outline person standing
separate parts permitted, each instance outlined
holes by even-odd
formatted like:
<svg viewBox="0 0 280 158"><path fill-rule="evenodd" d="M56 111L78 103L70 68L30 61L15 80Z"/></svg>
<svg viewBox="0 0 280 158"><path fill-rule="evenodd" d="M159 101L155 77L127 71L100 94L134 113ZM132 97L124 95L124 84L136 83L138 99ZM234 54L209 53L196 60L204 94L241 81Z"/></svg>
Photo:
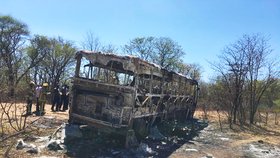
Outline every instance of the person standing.
<svg viewBox="0 0 280 158"><path fill-rule="evenodd" d="M52 105L51 109L54 113L54 111L59 111L60 107L60 94L59 85L56 85L54 89L53 90L53 94Z"/></svg>
<svg viewBox="0 0 280 158"><path fill-rule="evenodd" d="M39 113L36 114L39 116L41 116L45 114L45 108L44 110L46 102L48 93L48 83L43 83L42 89L40 93L39 100Z"/></svg>
<svg viewBox="0 0 280 158"><path fill-rule="evenodd" d="M36 114L39 114L39 109L40 111L39 105L39 101L40 93L42 89L43 88L39 85L37 85L35 92L36 90Z"/></svg>
<svg viewBox="0 0 280 158"><path fill-rule="evenodd" d="M61 102L63 106L62 112L63 111L64 111L68 110L69 98L69 88L66 84L64 85L63 86L61 92L61 101L63 102Z"/></svg>
<svg viewBox="0 0 280 158"><path fill-rule="evenodd" d="M35 86L35 84L32 80L29 84L29 86L27 94L27 99L26 114L24 115L29 116L27 115L32 115L32 103L34 98L35 92L35 88L34 90Z"/></svg>

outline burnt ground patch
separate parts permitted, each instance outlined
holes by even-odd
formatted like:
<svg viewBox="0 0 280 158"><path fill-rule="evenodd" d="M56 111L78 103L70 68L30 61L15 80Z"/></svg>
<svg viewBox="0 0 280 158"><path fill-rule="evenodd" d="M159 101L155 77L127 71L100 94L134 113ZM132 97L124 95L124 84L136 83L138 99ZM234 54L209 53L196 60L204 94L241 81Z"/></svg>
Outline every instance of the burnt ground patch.
<svg viewBox="0 0 280 158"><path fill-rule="evenodd" d="M190 141L195 137L199 135L201 130L208 126L207 122L195 119L194 119L183 122L179 122L175 121L167 122L168 121L163 122L158 125L158 128L160 132L165 138L160 140L158 139L153 139L153 137L149 137L146 139L142 141L147 144L148 144L149 147L157 153L153 156L156 157L167 157L169 156L175 151L179 148L186 143Z"/></svg>
<svg viewBox="0 0 280 158"><path fill-rule="evenodd" d="M70 125L66 123L68 120L61 117L62 113L54 113L54 114L42 117L31 124L29 131L0 143L0 157L7 153L8 157L169 157L173 158L198 157L214 157L218 158L229 157L265 157L269 158L279 157L280 152L279 139L279 125L275 125L271 123L267 125L263 124L257 124L263 128L258 128L254 126L246 130L237 128L239 127L234 125L234 130L229 128L225 121L223 124L222 132L216 117L216 113L211 113L209 124L200 120L194 120L186 122L163 122L155 127L151 128L149 136L143 138L138 140L139 146L128 149L124 148L124 136L116 134L104 134L93 128L86 126ZM21 149L17 149L18 145L12 145L20 139L23 141L26 148ZM38 117L31 117L30 120L34 120ZM65 124L65 128L61 127Z"/></svg>
<svg viewBox="0 0 280 158"><path fill-rule="evenodd" d="M65 144L68 151L64 154L70 157L146 157L150 156L157 157L167 157L170 155L184 144L192 139L199 134L200 131L207 127L208 123L195 119L184 122L179 122L175 121L169 122L166 121L159 124L155 127L152 127L149 136L143 139L138 139L139 145L140 146L128 149L124 147L125 141L125 137L122 135L105 133L101 133L97 130L93 128L85 126L83 128L79 128L83 136L79 137L66 136L64 144Z"/></svg>

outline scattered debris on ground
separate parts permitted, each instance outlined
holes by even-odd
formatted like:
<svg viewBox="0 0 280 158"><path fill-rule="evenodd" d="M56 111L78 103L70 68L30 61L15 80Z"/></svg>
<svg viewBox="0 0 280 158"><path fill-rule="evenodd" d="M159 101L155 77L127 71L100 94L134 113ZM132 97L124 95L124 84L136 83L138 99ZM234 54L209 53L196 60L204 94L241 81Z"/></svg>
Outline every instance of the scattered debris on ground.
<svg viewBox="0 0 280 158"><path fill-rule="evenodd" d="M266 143L261 140L260 141L251 143L246 145L242 146L242 148L244 151L244 155L247 157L252 157L269 158L273 158L280 157L280 148L275 146L268 143ZM279 141L280 143L280 140Z"/></svg>
<svg viewBox="0 0 280 158"><path fill-rule="evenodd" d="M20 136L14 144L10 152L9 157L59 157L147 157L161 157L182 158L188 157L211 158L235 157L262 158L269 158L280 157L280 153L279 138L279 133L276 131L272 132L268 130L265 136L246 133L239 131L234 131L224 127L222 132L217 122L210 122L195 119L191 121L182 123L174 121L172 122L163 122L156 126L152 127L147 137L137 141L138 145L129 149L125 148L125 137L121 135L105 133L101 133L97 129L84 125L75 125L67 124L67 119L61 120L56 116L43 116L31 123L30 127L37 129L38 132L28 133ZM271 141L273 137L276 141Z"/></svg>
<svg viewBox="0 0 280 158"><path fill-rule="evenodd" d="M96 129L84 125L78 126L80 125L61 124L52 134L43 137L35 136L31 138L19 139L15 149L31 154L43 156L43 154L52 152L56 155L63 154L69 157L87 157L90 155L105 157L147 157L151 156L156 157L165 157L171 154L177 148L184 144L186 139L190 139L190 131L195 130L197 132L207 126L207 123L203 123L196 120L183 123L172 122L165 122L158 127L156 126L151 128L150 134L144 140L138 140L139 145L133 148L125 149L125 137L112 134L101 133ZM53 117L45 117L34 124L34 126L45 129L48 128L52 128L53 121ZM169 126L172 126L172 130L169 130ZM164 134L161 133L162 130ZM192 123L195 122L195 125Z"/></svg>

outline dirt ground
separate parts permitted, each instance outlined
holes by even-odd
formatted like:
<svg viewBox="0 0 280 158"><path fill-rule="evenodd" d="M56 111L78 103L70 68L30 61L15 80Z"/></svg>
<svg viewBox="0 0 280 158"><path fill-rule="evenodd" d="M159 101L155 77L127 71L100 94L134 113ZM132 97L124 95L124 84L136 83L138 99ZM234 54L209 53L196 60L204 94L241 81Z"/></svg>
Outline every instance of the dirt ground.
<svg viewBox="0 0 280 158"><path fill-rule="evenodd" d="M217 158L234 157L254 158L255 157L265 157L269 158L280 157L280 125L275 125L273 116L271 113L270 119L267 125L263 123L241 129L234 125L234 130L230 129L226 123L226 119L225 115L221 115L222 125L222 131L220 126L217 111L212 111L208 112L207 119L204 118L204 113L198 109L195 114L197 123L200 128L190 137L185 137L182 139L178 136L170 136L163 140L153 140L149 139L141 141L141 145L144 151L137 149L135 150L142 152L146 152L147 149L149 154L136 154L130 150L112 147L112 149L106 145L118 144L120 142L109 140L110 141L103 139L107 142L102 146L95 145L102 142L102 139L91 141L86 138L78 141L71 141L67 148L72 151L52 151L44 150L38 154L27 153L23 150L18 150L15 148L17 140L21 138L27 142L32 142L33 136L40 136L42 137L51 135L62 124L68 122L68 111L62 112L51 112L50 105L46 105L46 115L40 117L33 115L28 117L28 121L32 121L39 119L34 131L8 139L0 144L0 157L9 151L8 154L9 157L169 157L173 158L198 157L205 157L209 158L213 157ZM204 126L206 121L208 125ZM97 150L93 152L89 150Z"/></svg>
<svg viewBox="0 0 280 158"><path fill-rule="evenodd" d="M33 126L28 127L25 133L21 134L17 134L19 132L13 131L15 130L4 129L6 134L8 133L8 135L4 135L5 136L0 137L0 157L7 157L7 156L4 155L8 153L8 157L30 157L38 156L40 155L36 155L28 154L25 152L18 150L14 149L18 139L29 140L34 138L31 137L48 136L54 132L61 124L69 122L68 121L69 114L67 109L67 111L62 111L52 112L51 109L51 105L47 104L45 107L46 114L43 116L36 116L35 113L35 106L33 105L32 107L33 115L27 117L27 124L31 123L29 122L35 122L31 125ZM18 111L17 115L17 119L21 117L21 113L25 113L25 104L19 103L18 102L15 106L11 106L11 107L10 111L14 111L16 105ZM15 134L17 135L15 136L14 136L2 142L1 140L6 137ZM59 157L61 157L61 153L57 154L57 153L53 154L47 153L45 154L55 155ZM5 123L7 121L7 117L5 114L3 118ZM11 104L2 103L1 102L2 106L9 105ZM2 114L4 110L0 109L0 113ZM3 124L4 127L8 127L10 125L8 125ZM15 114L12 112L11 116L14 117ZM14 118L10 119L13 120Z"/></svg>
<svg viewBox="0 0 280 158"><path fill-rule="evenodd" d="M185 144L171 154L170 157L174 158L197 157L213 157L217 158L234 157L251 158L260 157L273 158L280 157L280 125L274 125L274 118L272 114L271 115L267 125L263 123L249 127L244 127L244 129L241 129L237 126L233 126L233 129L229 129L226 119L225 115L221 115L222 125L222 132L219 124L218 113L214 111L208 112L208 117L209 125L204 130L200 131L197 137L190 141L185 143ZM204 113L198 110L195 114L196 118L203 119L204 117Z"/></svg>

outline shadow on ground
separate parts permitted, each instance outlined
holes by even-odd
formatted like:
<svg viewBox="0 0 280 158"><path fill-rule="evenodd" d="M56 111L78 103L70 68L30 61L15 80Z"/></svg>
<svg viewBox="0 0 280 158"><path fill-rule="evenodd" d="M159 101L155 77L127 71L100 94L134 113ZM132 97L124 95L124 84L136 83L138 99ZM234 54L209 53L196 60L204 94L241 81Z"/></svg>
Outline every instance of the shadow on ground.
<svg viewBox="0 0 280 158"><path fill-rule="evenodd" d="M157 157L167 157L171 155L177 149L187 142L191 140L200 133L201 130L208 126L208 123L195 119L184 122L163 122L152 128L149 135L145 138L138 140L139 146L133 148L127 149L124 147L125 141L125 137L121 135L116 134L100 133L95 129L87 126L67 125L65 129L66 136L64 140L64 144L66 148L66 152L65 155L71 157L150 157L148 156Z"/></svg>

